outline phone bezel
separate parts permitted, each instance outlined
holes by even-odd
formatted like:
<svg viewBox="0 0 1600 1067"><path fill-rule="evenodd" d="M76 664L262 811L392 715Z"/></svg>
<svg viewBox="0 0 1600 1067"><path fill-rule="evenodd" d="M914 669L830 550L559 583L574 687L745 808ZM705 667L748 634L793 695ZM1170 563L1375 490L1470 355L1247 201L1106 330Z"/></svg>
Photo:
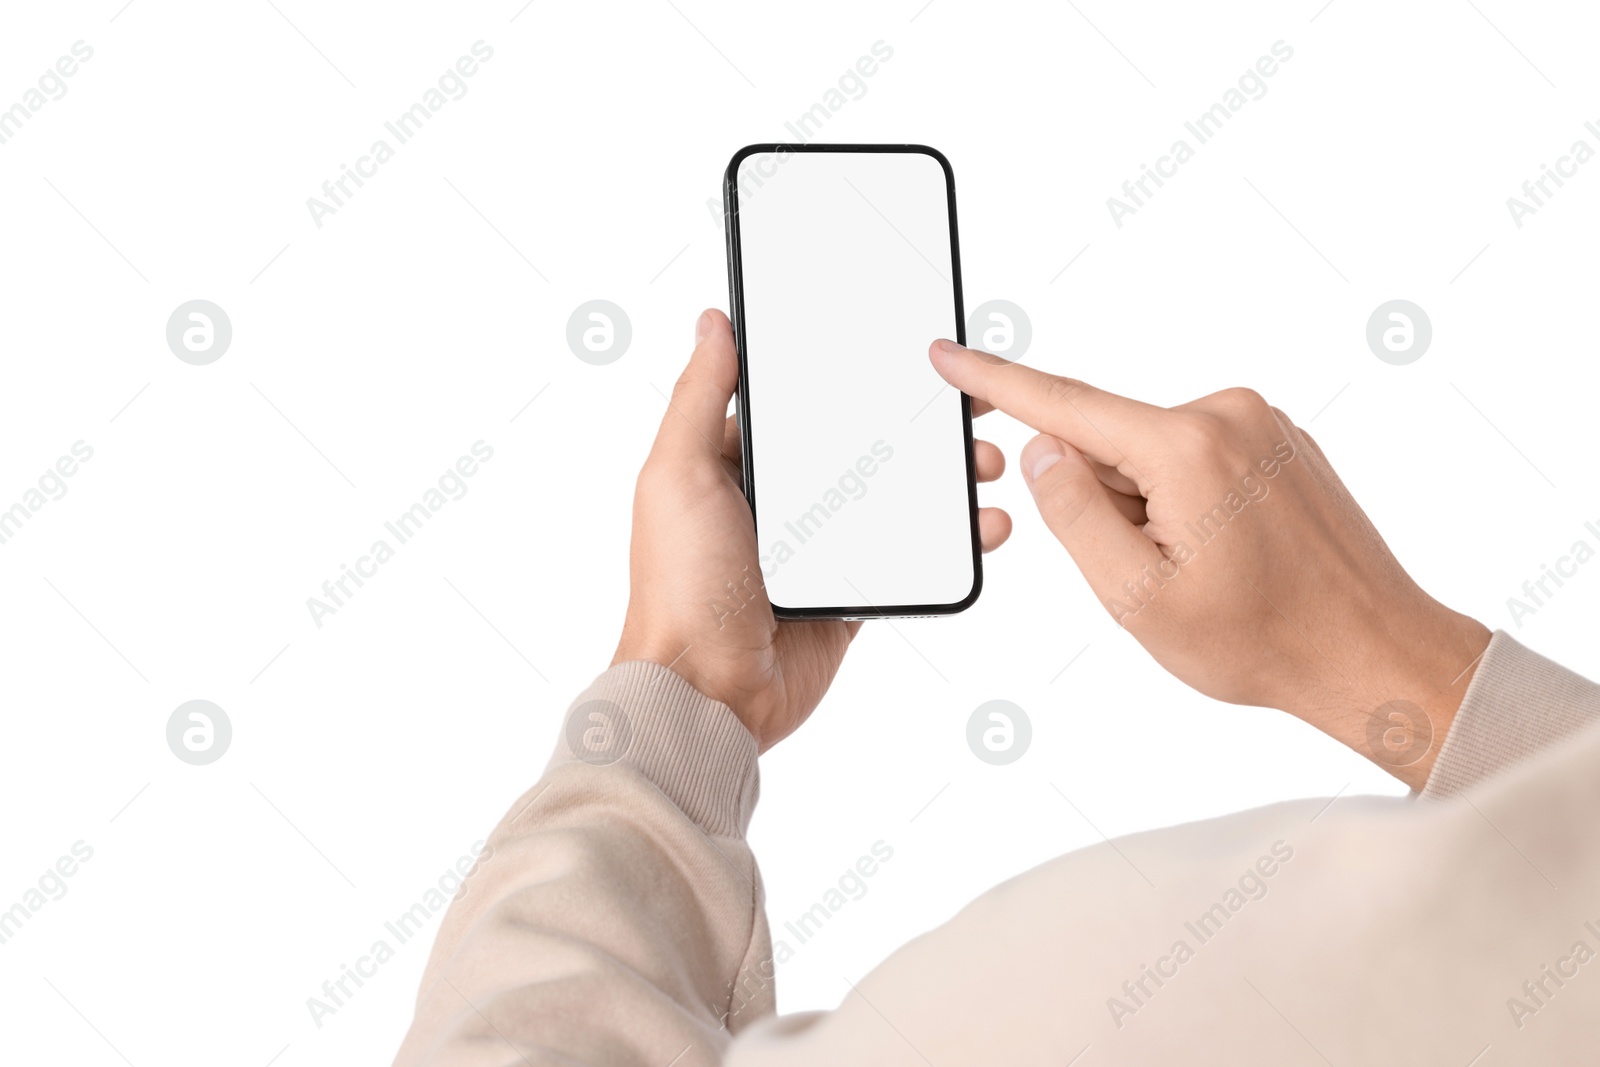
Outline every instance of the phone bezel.
<svg viewBox="0 0 1600 1067"><path fill-rule="evenodd" d="M952 286L956 326L954 340L965 346L965 323L953 168L946 157L933 147L919 144L808 144L763 143L744 146L733 155L724 174L723 201L730 294L730 312L739 364L736 412L740 431L744 490L755 523L755 489L743 300L742 265L739 228L738 167L750 155L766 152L820 153L825 152L923 154L939 162L945 177L949 224ZM961 392L961 404L974 584L968 594L956 602L942 604L881 605L799 608L790 608L771 603L775 616L788 619L842 618L847 619L951 615L965 610L977 601L983 585L982 550L979 526L971 397Z"/></svg>

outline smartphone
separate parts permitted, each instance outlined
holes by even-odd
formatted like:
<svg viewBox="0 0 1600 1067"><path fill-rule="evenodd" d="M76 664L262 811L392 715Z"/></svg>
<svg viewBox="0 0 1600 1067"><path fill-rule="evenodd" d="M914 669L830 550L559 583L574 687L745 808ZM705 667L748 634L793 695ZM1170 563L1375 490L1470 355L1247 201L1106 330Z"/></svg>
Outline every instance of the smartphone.
<svg viewBox="0 0 1600 1067"><path fill-rule="evenodd" d="M922 145L755 144L739 149L726 168L723 190L732 315L740 368L737 399L745 493L753 510L763 583L776 615L786 618L861 618L945 615L962 611L978 600L982 579L970 398L943 381L928 361L928 346L939 337L965 342L953 172L942 153Z"/></svg>

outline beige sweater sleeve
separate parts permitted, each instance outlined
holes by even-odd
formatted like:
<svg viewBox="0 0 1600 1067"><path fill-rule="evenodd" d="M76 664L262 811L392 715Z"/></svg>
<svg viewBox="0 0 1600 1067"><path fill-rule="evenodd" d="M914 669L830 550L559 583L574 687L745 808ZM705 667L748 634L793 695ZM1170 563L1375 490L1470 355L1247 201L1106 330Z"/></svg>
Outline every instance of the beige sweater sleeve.
<svg viewBox="0 0 1600 1067"><path fill-rule="evenodd" d="M758 793L755 740L726 706L703 696L673 672L653 663L629 662L608 670L572 704L557 751L541 781L516 801L488 838L487 847L445 916L425 971L414 1020L395 1061L397 1065L580 1065L686 1067L716 1064L743 1021L773 1013L770 982L738 982L739 976L770 971L771 952L759 873L744 837Z"/></svg>
<svg viewBox="0 0 1600 1067"><path fill-rule="evenodd" d="M1600 955L1600 862L1591 828L1600 820L1600 733L1583 727L1600 719L1600 689L1496 633L1423 793L1440 799L1468 790L1468 802L1421 805L1369 798L1298 802L1136 836L1069 854L990 891L948 923L894 953L831 1012L773 1018L771 955L758 872L743 838L757 791L754 742L730 712L660 666L633 662L611 669L574 703L562 743L543 780L513 805L442 924L397 1064L730 1065L1127 1064L1467 1062L1493 1046L1499 1063L1590 1063L1574 1051L1600 1008L1600 961L1585 982L1552 983L1573 967L1577 940Z"/></svg>
<svg viewBox="0 0 1600 1067"><path fill-rule="evenodd" d="M1600 721L1600 688L1576 674L1529 651L1504 631L1496 631L1481 658L1421 796L1428 798L1451 797Z"/></svg>

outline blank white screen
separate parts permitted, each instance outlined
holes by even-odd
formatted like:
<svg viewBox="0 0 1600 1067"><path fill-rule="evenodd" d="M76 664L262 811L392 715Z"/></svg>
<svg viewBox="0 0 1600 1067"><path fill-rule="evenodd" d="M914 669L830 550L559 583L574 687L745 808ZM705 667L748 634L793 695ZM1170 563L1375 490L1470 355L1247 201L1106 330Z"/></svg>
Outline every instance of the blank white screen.
<svg viewBox="0 0 1600 1067"><path fill-rule="evenodd" d="M789 152L752 154L738 167L738 205L756 527L769 599L785 608L871 608L950 605L970 595L975 581L960 395L934 372L926 355L931 340L957 335L946 174L938 159L919 152Z"/></svg>

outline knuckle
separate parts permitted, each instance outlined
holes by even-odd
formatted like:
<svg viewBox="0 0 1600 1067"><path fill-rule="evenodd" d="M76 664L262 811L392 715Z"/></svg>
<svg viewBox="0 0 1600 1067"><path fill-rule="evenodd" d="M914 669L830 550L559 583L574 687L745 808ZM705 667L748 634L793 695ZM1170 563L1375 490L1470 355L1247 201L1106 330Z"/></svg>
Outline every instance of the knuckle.
<svg viewBox="0 0 1600 1067"><path fill-rule="evenodd" d="M1088 489L1080 483L1067 483L1053 488L1041 498L1041 514L1050 528L1058 534L1068 529L1082 517L1091 502Z"/></svg>
<svg viewBox="0 0 1600 1067"><path fill-rule="evenodd" d="M1048 375L1042 381L1041 386L1044 401L1051 406L1064 406L1072 403L1074 397L1083 386L1079 380L1052 375Z"/></svg>
<svg viewBox="0 0 1600 1067"><path fill-rule="evenodd" d="M662 496L658 480L648 463L640 471L635 481L633 500L633 509L635 516L652 513Z"/></svg>
<svg viewBox="0 0 1600 1067"><path fill-rule="evenodd" d="M691 371L687 370L675 381L672 392L672 398L674 402L680 401L693 392L698 384L698 379Z"/></svg>
<svg viewBox="0 0 1600 1067"><path fill-rule="evenodd" d="M1180 435L1194 454L1219 462L1231 462L1252 449L1254 442L1280 434L1288 419L1280 423L1280 415L1257 390L1235 386L1210 395L1183 409Z"/></svg>
<svg viewBox="0 0 1600 1067"><path fill-rule="evenodd" d="M1221 391L1213 395L1212 399L1215 408L1232 417L1254 422L1271 418L1273 410L1262 395L1255 390L1247 387L1233 387Z"/></svg>
<svg viewBox="0 0 1600 1067"><path fill-rule="evenodd" d="M653 494L658 491L663 478L660 460L652 452L640 469L635 481L635 493L637 497L648 499Z"/></svg>
<svg viewBox="0 0 1600 1067"><path fill-rule="evenodd" d="M1091 493L1099 491L1098 481L1086 466L1060 462L1043 475L1035 485L1038 506L1042 516L1051 527L1058 532L1070 526L1080 518L1092 501Z"/></svg>
<svg viewBox="0 0 1600 1067"><path fill-rule="evenodd" d="M1316 439L1308 432L1297 427L1296 432L1300 442L1310 453L1319 459L1325 460L1326 456Z"/></svg>
<svg viewBox="0 0 1600 1067"><path fill-rule="evenodd" d="M723 477L720 464L685 462L680 458L669 458L653 454L642 467L635 485L635 503L654 514L680 511L685 498L698 498L714 491L719 478Z"/></svg>

